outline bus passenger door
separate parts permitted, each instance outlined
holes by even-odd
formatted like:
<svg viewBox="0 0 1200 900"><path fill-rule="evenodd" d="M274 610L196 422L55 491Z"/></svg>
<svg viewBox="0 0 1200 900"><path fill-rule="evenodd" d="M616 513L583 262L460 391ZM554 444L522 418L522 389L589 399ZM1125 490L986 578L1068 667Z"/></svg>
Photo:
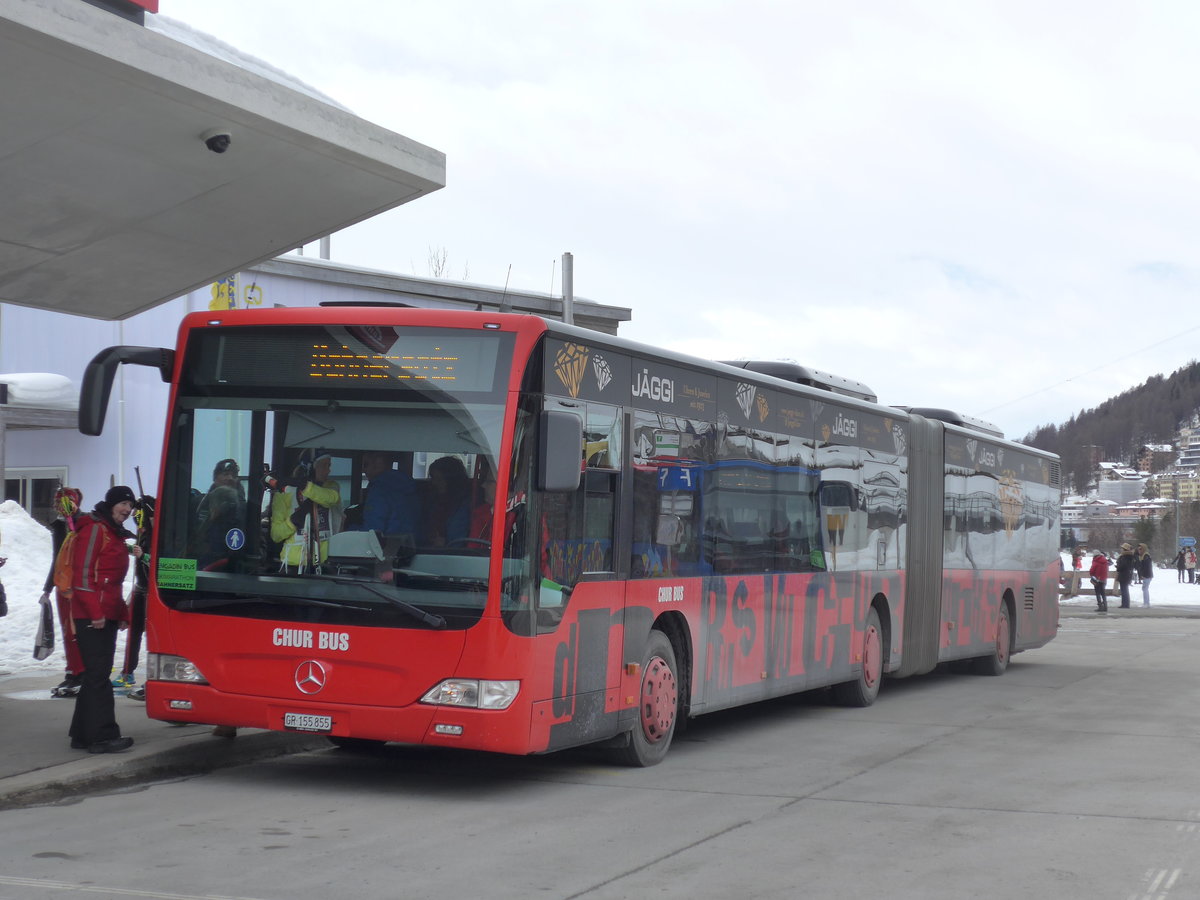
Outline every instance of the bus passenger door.
<svg viewBox="0 0 1200 900"><path fill-rule="evenodd" d="M615 731L616 713L609 702L619 684L625 582L619 581L615 561L622 433L619 409L604 404L570 403L572 413L583 413L584 427L581 461L583 468L578 489L570 493L542 492L537 565L539 573L534 594L536 635L549 637L550 644L542 643L539 654L553 651L553 682L551 691L554 725L551 730L551 746L568 746L602 737L606 728ZM554 408L560 402L548 399L546 408Z"/></svg>

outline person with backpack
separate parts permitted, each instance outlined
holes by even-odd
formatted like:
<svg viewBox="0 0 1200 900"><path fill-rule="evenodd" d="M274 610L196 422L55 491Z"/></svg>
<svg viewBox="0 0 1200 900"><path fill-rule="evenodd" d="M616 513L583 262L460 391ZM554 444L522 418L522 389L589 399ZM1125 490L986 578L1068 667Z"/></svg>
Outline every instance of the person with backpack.
<svg viewBox="0 0 1200 900"><path fill-rule="evenodd" d="M50 526L52 541L52 554L50 567L39 602L48 605L51 591L55 589L54 579L57 557L68 533L73 532L83 495L77 488L59 487L54 496L53 505L58 515ZM72 627L69 600L59 591L55 590L55 599L61 630L66 662L64 680L51 691L51 697L72 698L78 693L82 679L83 665L76 642L71 639Z"/></svg>
<svg viewBox="0 0 1200 900"><path fill-rule="evenodd" d="M140 558L142 551L135 541L135 536L123 527L136 506L136 497L129 486L115 486L110 489L89 515L78 517L76 530L70 534L59 553L55 577L55 586L69 595L74 636L84 665L83 677L69 731L71 747L95 753L121 752L133 745L133 738L122 735L115 717L114 691L109 678L113 667L118 631L127 627L129 614L123 595L123 585L131 557Z"/></svg>

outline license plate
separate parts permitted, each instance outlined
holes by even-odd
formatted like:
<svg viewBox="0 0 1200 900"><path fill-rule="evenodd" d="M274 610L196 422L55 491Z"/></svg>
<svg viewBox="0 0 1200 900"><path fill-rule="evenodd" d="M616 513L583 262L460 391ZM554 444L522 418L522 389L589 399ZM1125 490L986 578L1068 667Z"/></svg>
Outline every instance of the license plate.
<svg viewBox="0 0 1200 900"><path fill-rule="evenodd" d="M330 732L332 727L332 718L328 716L293 713L284 713L284 727L293 730L312 732Z"/></svg>

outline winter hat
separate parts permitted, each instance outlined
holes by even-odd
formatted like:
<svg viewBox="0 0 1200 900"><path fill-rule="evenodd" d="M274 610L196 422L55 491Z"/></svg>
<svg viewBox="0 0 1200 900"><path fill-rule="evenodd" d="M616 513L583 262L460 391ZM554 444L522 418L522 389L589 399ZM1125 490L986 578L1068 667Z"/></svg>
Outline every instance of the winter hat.
<svg viewBox="0 0 1200 900"><path fill-rule="evenodd" d="M1130 552L1133 548L1127 543L1123 543L1120 548L1123 551Z"/></svg>
<svg viewBox="0 0 1200 900"><path fill-rule="evenodd" d="M136 504L136 496L130 487L126 486L114 486L108 490L103 501L110 507L124 501Z"/></svg>
<svg viewBox="0 0 1200 900"><path fill-rule="evenodd" d="M82 492L74 487L60 487L54 495L53 504L56 511L65 516L70 516L78 511L82 502Z"/></svg>

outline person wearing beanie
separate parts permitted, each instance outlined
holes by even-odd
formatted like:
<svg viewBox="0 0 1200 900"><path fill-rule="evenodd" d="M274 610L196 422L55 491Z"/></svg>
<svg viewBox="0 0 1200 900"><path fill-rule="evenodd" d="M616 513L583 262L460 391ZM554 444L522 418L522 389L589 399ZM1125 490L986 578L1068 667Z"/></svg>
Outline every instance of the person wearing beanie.
<svg viewBox="0 0 1200 900"><path fill-rule="evenodd" d="M50 526L52 541L51 565L44 586L44 590L39 602L48 605L54 584L54 576L58 554L67 534L75 530L83 495L77 488L59 487L54 496L53 503L57 516ZM84 666L76 643L71 637L73 630L69 599L56 589L55 599L61 630L64 654L66 658L65 675L63 681L50 691L52 697L73 697L79 692Z"/></svg>
<svg viewBox="0 0 1200 900"><path fill-rule="evenodd" d="M231 529L245 527L246 496L237 462L231 458L220 460L214 467L212 485L196 507L194 529L191 539L189 555L196 556L198 569L207 569L215 564L223 565L231 553L225 541Z"/></svg>
<svg viewBox="0 0 1200 900"><path fill-rule="evenodd" d="M131 556L140 557L142 550L132 541L135 536L124 527L136 504L136 496L128 486L116 486L109 489L103 501L96 504L92 512L79 518L71 547L71 573L70 602L73 630L84 668L69 733L72 748L97 753L119 752L130 748L134 739L122 735L115 718L114 691L109 679L113 666L118 631L128 627L128 610L123 597L123 585Z"/></svg>

